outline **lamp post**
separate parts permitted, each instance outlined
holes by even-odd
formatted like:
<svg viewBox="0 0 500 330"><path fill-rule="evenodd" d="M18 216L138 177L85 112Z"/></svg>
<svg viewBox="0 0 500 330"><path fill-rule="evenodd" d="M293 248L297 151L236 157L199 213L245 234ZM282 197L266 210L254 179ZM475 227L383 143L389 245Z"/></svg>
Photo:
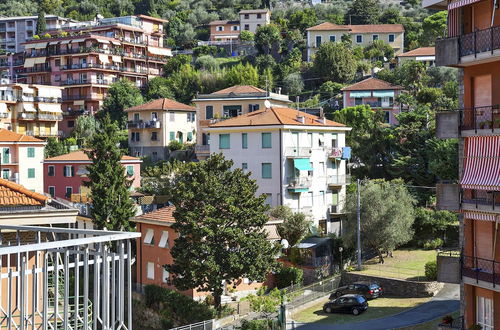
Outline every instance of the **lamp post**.
<svg viewBox="0 0 500 330"><path fill-rule="evenodd" d="M343 256L342 258L343 247L341 246L337 249L339 249L340 255L340 272L342 272L343 268Z"/></svg>
<svg viewBox="0 0 500 330"><path fill-rule="evenodd" d="M360 194L360 181L358 178L357 183L357 270L360 271L361 269L361 230L360 215L361 211Z"/></svg>

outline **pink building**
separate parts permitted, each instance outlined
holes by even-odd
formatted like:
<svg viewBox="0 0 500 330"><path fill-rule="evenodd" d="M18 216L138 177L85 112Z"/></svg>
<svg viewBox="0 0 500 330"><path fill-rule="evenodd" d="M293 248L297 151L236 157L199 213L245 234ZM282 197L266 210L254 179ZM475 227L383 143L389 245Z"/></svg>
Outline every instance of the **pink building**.
<svg viewBox="0 0 500 330"><path fill-rule="evenodd" d="M400 106L395 102L395 98L403 91L403 87L389 83L385 81L371 77L352 85L342 88L343 96L343 104L344 108L348 107L352 107L360 105L368 105L372 108L379 111L384 111L386 124L396 125L398 122L395 116L400 113Z"/></svg>
<svg viewBox="0 0 500 330"><path fill-rule="evenodd" d="M82 149L70 153L50 158L44 160L43 164L44 168L44 191L49 193L53 197L63 198L69 200L76 195L85 198L88 192L87 188L83 186L83 182L87 179L87 171L86 166L92 163ZM131 189L139 188L141 183L140 166L142 161L138 158L129 156L123 156L121 162L124 167L128 177L132 182Z"/></svg>

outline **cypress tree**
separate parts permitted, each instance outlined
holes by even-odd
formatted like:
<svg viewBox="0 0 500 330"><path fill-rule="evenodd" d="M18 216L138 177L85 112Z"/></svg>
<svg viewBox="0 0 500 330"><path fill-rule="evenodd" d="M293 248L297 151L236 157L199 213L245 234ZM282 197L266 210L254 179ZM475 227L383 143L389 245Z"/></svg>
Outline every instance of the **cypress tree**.
<svg viewBox="0 0 500 330"><path fill-rule="evenodd" d="M129 221L130 217L134 216L134 206L129 196L128 188L131 183L127 178L125 170L121 163L121 159L124 153L119 147L119 138L117 125L113 123L108 114L102 118L97 132L92 137L89 143L89 150L84 151L92 162L87 167L89 181L84 184L91 189L90 197L92 201L91 214L92 220L95 226L99 229L103 229L123 231L130 231L132 225Z"/></svg>
<svg viewBox="0 0 500 330"><path fill-rule="evenodd" d="M36 34L41 37L46 31L46 23L45 12L42 10L41 10L38 15L36 29Z"/></svg>

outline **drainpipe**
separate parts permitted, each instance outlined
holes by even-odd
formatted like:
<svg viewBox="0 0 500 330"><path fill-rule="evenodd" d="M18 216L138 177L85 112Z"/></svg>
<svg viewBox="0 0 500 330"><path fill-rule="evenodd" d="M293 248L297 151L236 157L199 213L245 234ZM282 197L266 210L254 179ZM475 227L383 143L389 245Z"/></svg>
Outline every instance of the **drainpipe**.
<svg viewBox="0 0 500 330"><path fill-rule="evenodd" d="M279 149L280 173L280 205L283 205L284 198L283 179L283 155L282 136L282 130L280 127L279 132Z"/></svg>

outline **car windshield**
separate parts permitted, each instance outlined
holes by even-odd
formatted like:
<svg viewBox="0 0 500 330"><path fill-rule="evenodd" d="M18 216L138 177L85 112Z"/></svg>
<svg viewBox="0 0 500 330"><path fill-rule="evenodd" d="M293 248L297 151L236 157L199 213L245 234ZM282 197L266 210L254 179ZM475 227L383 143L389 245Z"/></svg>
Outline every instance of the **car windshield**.
<svg viewBox="0 0 500 330"><path fill-rule="evenodd" d="M363 303L367 300L362 296L358 296L357 299L359 303Z"/></svg>
<svg viewBox="0 0 500 330"><path fill-rule="evenodd" d="M380 287L376 284L371 284L370 287L370 289L377 289Z"/></svg>

